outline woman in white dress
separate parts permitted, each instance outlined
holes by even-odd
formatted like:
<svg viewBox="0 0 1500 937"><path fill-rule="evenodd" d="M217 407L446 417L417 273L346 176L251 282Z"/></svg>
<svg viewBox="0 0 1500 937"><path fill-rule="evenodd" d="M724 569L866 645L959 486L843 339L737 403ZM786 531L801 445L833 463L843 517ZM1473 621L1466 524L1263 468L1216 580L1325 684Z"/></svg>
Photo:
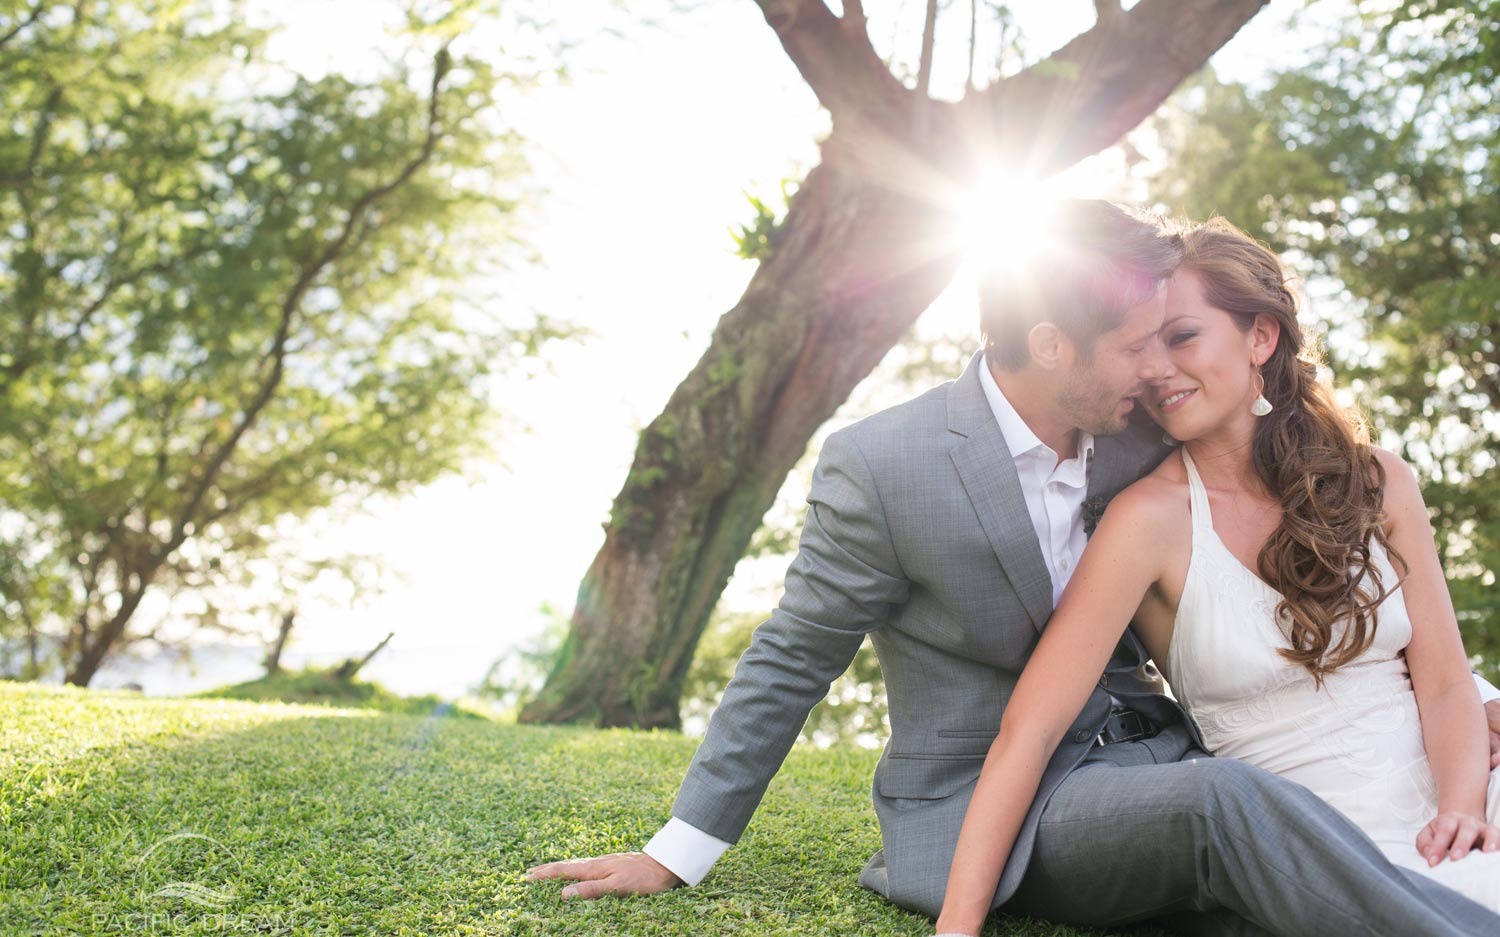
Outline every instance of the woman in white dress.
<svg viewBox="0 0 1500 937"><path fill-rule="evenodd" d="M1303 343L1285 274L1273 252L1218 218L1184 232L1185 262L1170 284L1160 338L1172 368L1142 403L1182 448L1111 502L1011 699L968 808L937 929L943 934L977 934L1043 768L1090 693L1133 612L1135 628L1214 754L1241 759L1303 784L1345 813L1397 863L1418 869L1485 906L1500 912L1500 769L1491 770L1486 726L1416 480L1400 457L1368 445L1361 429L1316 380L1316 362Z"/></svg>

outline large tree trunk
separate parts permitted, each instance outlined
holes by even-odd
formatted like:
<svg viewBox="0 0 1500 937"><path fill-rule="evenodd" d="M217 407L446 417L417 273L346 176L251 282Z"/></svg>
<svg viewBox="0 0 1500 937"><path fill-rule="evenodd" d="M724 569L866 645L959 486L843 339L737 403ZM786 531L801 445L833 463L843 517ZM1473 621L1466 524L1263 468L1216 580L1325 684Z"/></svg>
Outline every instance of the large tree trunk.
<svg viewBox="0 0 1500 937"><path fill-rule="evenodd" d="M839 155L838 132L824 145L824 162L807 177L767 260L738 305L720 320L708 351L642 435L632 470L614 505L604 544L584 580L561 662L543 693L524 710L523 719L535 721L589 721L604 725L677 726L680 689L699 636L728 578L790 469L806 450L808 440L950 280L958 259L949 252L913 259L908 239L934 220L930 206L870 185L848 155Z"/></svg>
<svg viewBox="0 0 1500 937"><path fill-rule="evenodd" d="M291 630L295 623L296 611L287 611L282 614L277 636L268 651L264 661L264 668L268 678L281 672L280 659L285 649Z"/></svg>
<svg viewBox="0 0 1500 937"><path fill-rule="evenodd" d="M571 627L555 670L520 718L532 722L586 722L604 726L677 727L680 688L712 608L783 481L814 433L948 284L958 264L957 246L945 237L953 222L948 198L990 153L1007 151L1013 161L1055 172L1110 144L1148 115L1264 4L1265 0L1144 0L1128 13L1116 12L1047 60L1053 67L1030 70L959 104L934 101L900 87L868 46L860 3L845 1L845 17L836 17L818 0L758 0L787 51L835 119L820 165L807 177L742 300L719 322L708 350L642 435L630 474L616 499L603 546L581 583Z"/></svg>
<svg viewBox="0 0 1500 937"><path fill-rule="evenodd" d="M140 577L138 588L121 591L121 606L93 635L83 634L78 638L78 654L65 674L65 682L70 685L87 687L103 663L111 648L123 633L129 621L143 598L150 579L150 573Z"/></svg>

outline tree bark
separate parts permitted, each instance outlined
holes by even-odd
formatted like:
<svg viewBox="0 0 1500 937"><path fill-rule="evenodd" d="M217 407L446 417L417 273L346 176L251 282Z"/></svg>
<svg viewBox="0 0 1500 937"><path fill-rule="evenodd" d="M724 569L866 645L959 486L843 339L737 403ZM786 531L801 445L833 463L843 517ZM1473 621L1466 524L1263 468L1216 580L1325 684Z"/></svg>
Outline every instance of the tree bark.
<svg viewBox="0 0 1500 937"><path fill-rule="evenodd" d="M929 90L934 56L936 22L938 10L938 0L928 0L922 38L922 44L919 59L919 67L916 90L919 95L926 96Z"/></svg>
<svg viewBox="0 0 1500 937"><path fill-rule="evenodd" d="M264 662L266 676L273 676L281 671L280 659L295 621L296 614L293 610L283 613L279 627L277 637L268 652Z"/></svg>
<svg viewBox="0 0 1500 937"><path fill-rule="evenodd" d="M720 320L707 351L641 436L632 468L614 504L604 543L582 581L569 633L546 685L521 713L521 721L676 728L681 686L713 607L777 491L817 430L947 285L959 264L958 245L948 238L952 208L945 198L997 151L1023 165L1055 172L1112 143L1149 114L1255 13L1266 0L1143 0L1129 12L1106 18L1037 67L955 104L928 99L900 86L871 50L857 3L841 21L818 0L757 0L787 52L834 119L821 164L806 178L741 301Z"/></svg>
<svg viewBox="0 0 1500 937"><path fill-rule="evenodd" d="M799 190L769 258L737 306L721 319L708 351L642 435L631 473L616 500L604 545L584 580L561 662L541 695L521 714L527 721L589 721L604 725L676 726L678 695L699 636L729 576L788 472L805 450L808 440L952 277L958 259L951 251L913 258L909 240L934 218L929 205L869 183L851 153L839 154L838 133L824 145L824 159Z"/></svg>
<svg viewBox="0 0 1500 937"><path fill-rule="evenodd" d="M79 651L65 677L66 684L82 687L88 686L102 664L111 648L124 632L127 625L144 596L148 579L142 579L139 588L121 590L121 606L90 639L86 631L79 639Z"/></svg>
<svg viewBox="0 0 1500 937"><path fill-rule="evenodd" d="M41 673L40 650L40 635L34 618L26 602L22 600L20 604L22 621L25 629L27 655L27 661L21 673L21 679L27 681L33 681L38 679Z"/></svg>

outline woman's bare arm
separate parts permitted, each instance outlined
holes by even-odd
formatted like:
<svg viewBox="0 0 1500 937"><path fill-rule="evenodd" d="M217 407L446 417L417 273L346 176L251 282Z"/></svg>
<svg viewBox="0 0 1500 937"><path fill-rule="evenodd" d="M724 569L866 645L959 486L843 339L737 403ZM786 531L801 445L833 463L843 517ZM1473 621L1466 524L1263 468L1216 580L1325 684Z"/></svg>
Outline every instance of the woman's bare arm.
<svg viewBox="0 0 1500 937"><path fill-rule="evenodd" d="M977 934L987 914L1004 867L1051 756L1084 705L1142 597L1159 577L1163 564L1163 536L1170 526L1170 511L1162 511L1161 496L1148 484L1137 484L1117 497L1105 514L1007 704L998 735L990 749L965 816L950 871L943 908L936 927L940 933Z"/></svg>
<svg viewBox="0 0 1500 937"><path fill-rule="evenodd" d="M1489 851L1500 848L1500 831L1485 820L1485 800L1489 774L1489 749L1486 719L1463 647L1453 606L1433 541L1433 529L1412 469L1393 453L1376 450L1386 474L1384 505L1387 516L1387 537L1408 568L1402 588L1414 631L1405 653L1419 710L1426 751L1437 787L1439 815L1418 835L1417 848L1433 866L1446 857L1459 860L1476 847Z"/></svg>

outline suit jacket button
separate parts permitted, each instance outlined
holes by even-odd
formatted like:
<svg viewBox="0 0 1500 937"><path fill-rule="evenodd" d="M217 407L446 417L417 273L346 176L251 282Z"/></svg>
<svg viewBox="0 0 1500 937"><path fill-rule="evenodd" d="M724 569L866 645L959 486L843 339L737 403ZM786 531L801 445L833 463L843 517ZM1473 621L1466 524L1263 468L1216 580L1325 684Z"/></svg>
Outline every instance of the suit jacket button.
<svg viewBox="0 0 1500 937"><path fill-rule="evenodd" d="M1107 687L1109 684L1109 676L1110 675L1106 674L1101 677L1099 683L1099 687Z"/></svg>
<svg viewBox="0 0 1500 937"><path fill-rule="evenodd" d="M1091 734L1086 730L1079 730L1073 737L1075 742L1080 744L1086 742L1091 738Z"/></svg>

